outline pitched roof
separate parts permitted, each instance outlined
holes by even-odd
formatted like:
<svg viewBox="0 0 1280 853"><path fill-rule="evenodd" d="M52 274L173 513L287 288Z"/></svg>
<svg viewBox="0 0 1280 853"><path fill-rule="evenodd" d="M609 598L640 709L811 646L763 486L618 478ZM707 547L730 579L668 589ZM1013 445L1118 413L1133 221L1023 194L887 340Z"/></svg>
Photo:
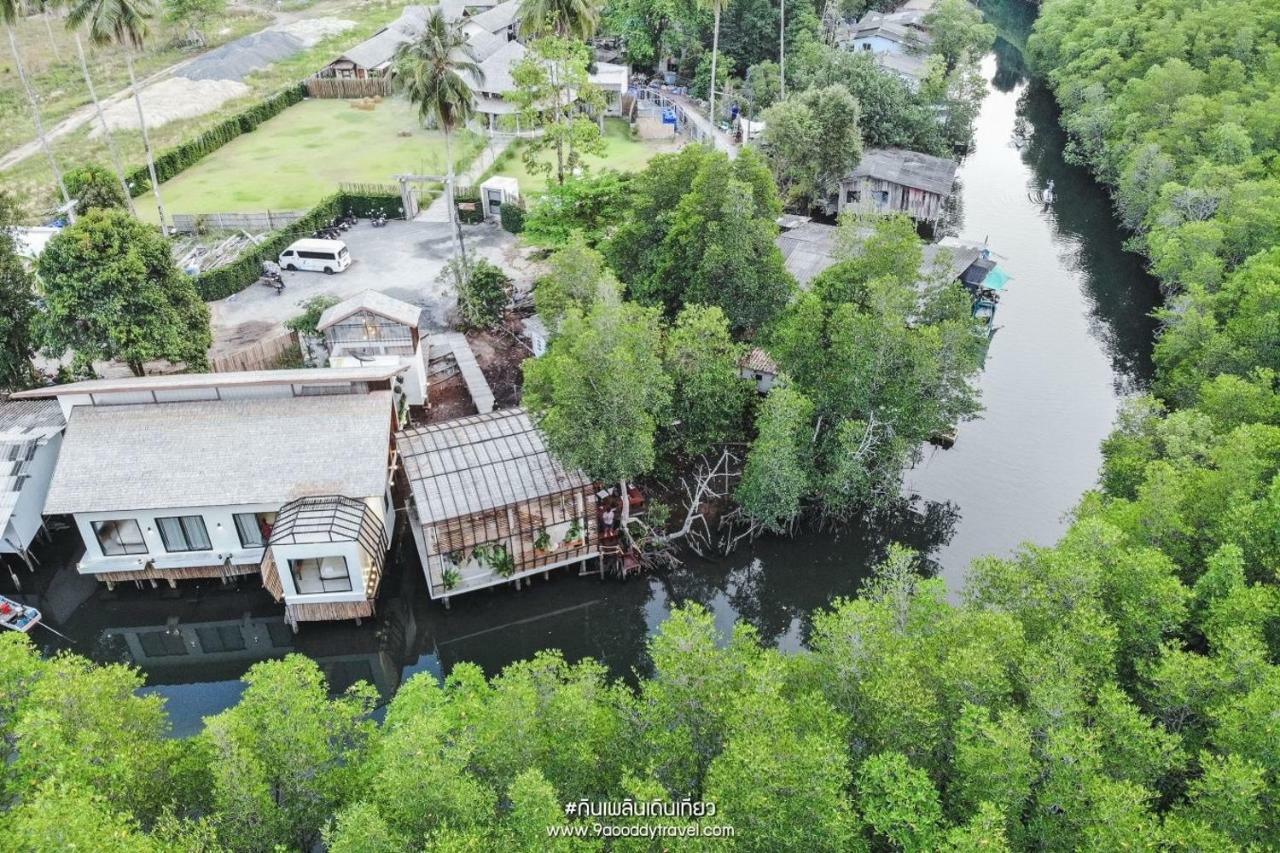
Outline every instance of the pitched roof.
<svg viewBox="0 0 1280 853"><path fill-rule="evenodd" d="M503 36L481 31L474 31L469 33L467 37L470 46L475 55L477 62L482 62L490 57L509 41Z"/></svg>
<svg viewBox="0 0 1280 853"><path fill-rule="evenodd" d="M397 365L367 366L335 368L311 368L191 374L185 373L88 380L66 384L46 386L15 393L10 399L48 398L69 395L117 392L160 391L180 389L263 385L328 385L352 382L369 382L389 379L405 369Z"/></svg>
<svg viewBox="0 0 1280 853"><path fill-rule="evenodd" d="M523 408L501 410L407 430L397 435L397 443L422 524L431 524L589 485L585 474L565 469L547 449L544 436Z"/></svg>
<svg viewBox="0 0 1280 853"><path fill-rule="evenodd" d="M518 19L522 0L506 0L506 1L468 19L468 24L477 26L490 33L497 33L506 29Z"/></svg>
<svg viewBox="0 0 1280 853"><path fill-rule="evenodd" d="M753 347L739 360L739 367L753 372L777 374L778 370L778 365L766 350L759 347Z"/></svg>
<svg viewBox="0 0 1280 853"><path fill-rule="evenodd" d="M473 86L477 91L503 94L516 91L517 87L511 73L514 66L526 56L527 50L524 45L517 41L508 41L480 63L480 69L483 75L483 82L471 80Z"/></svg>
<svg viewBox="0 0 1280 853"><path fill-rule="evenodd" d="M372 290L367 290L329 307L323 312L317 325L317 330L322 331L342 320L362 311L366 311L413 328L418 328L423 308Z"/></svg>
<svg viewBox="0 0 1280 853"><path fill-rule="evenodd" d="M898 148L865 149L859 163L846 179L868 177L918 189L943 196L950 195L959 164L953 160Z"/></svg>
<svg viewBox="0 0 1280 853"><path fill-rule="evenodd" d="M356 498L382 495L386 487L392 396L390 391L359 394L83 407L73 408L46 504L46 513L66 513L255 504L279 505L300 496L337 494Z"/></svg>
<svg viewBox="0 0 1280 853"><path fill-rule="evenodd" d="M928 59L924 55L885 52L876 54L874 60L879 67L915 81L920 81L928 76Z"/></svg>
<svg viewBox="0 0 1280 853"><path fill-rule="evenodd" d="M400 45L411 41L422 32L432 11L425 6L412 5L405 7L399 18L366 40L348 49L337 59L346 59L361 67L368 69L377 68L391 61Z"/></svg>
<svg viewBox="0 0 1280 853"><path fill-rule="evenodd" d="M781 232L775 241L783 255L786 268L802 286L806 285L834 263L834 242L837 229L833 226L806 221L795 227Z"/></svg>
<svg viewBox="0 0 1280 853"><path fill-rule="evenodd" d="M882 20L872 20L865 23L861 22L854 26L851 36L854 40L867 38L878 37L885 39L909 48L922 48L932 43L931 35L909 24Z"/></svg>

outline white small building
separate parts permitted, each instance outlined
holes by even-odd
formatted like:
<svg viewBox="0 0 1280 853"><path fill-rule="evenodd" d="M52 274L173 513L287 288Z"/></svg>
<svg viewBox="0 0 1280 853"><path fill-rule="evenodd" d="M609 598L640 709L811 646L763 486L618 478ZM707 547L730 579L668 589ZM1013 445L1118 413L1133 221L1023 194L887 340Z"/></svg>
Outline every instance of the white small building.
<svg viewBox="0 0 1280 853"><path fill-rule="evenodd" d="M398 378L406 403L417 406L427 405L428 386L420 329L422 308L376 291L367 290L330 307L323 312L316 329L323 334L329 354L329 366L337 368L372 366L403 369Z"/></svg>
<svg viewBox="0 0 1280 853"><path fill-rule="evenodd" d="M546 353L549 343L549 334L546 325L538 314L533 314L522 321L523 330L529 342L530 349L535 357L539 357Z"/></svg>
<svg viewBox="0 0 1280 853"><path fill-rule="evenodd" d="M739 360L739 377L755 382L758 393L766 394L771 390L777 380L779 369L776 363L767 351L759 347L753 347Z"/></svg>
<svg viewBox="0 0 1280 853"><path fill-rule="evenodd" d="M480 191L484 217L489 218L498 218L503 204L518 202L520 198L518 180L509 176L495 175L486 180L481 184Z"/></svg>
<svg viewBox="0 0 1280 853"><path fill-rule="evenodd" d="M30 566L28 553L31 543L42 528L45 502L59 452L65 421L57 402L53 400L10 400L0 404L0 477L0 553L18 555Z"/></svg>
<svg viewBox="0 0 1280 853"><path fill-rule="evenodd" d="M264 587L285 604L289 622L371 617L394 521L391 486L398 462L392 433L397 423L392 384L399 366L176 375L88 381L21 392L21 398L55 398L67 417L66 433L45 504L45 513L71 515L86 547L77 570L107 583L176 581L260 574Z"/></svg>
<svg viewBox="0 0 1280 853"><path fill-rule="evenodd" d="M921 53L926 51L933 40L923 27L923 13L914 12L902 13L890 13L870 12L839 38L840 46L853 51L866 51L876 53Z"/></svg>

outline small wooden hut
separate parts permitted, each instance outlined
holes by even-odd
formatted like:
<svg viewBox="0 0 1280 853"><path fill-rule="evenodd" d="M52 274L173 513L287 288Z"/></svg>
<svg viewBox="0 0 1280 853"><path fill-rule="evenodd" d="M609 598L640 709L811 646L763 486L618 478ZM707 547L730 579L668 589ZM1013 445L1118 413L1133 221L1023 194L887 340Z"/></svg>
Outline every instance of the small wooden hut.
<svg viewBox="0 0 1280 853"><path fill-rule="evenodd" d="M548 451L544 437L523 408L501 410L405 430L396 439L410 490L410 522L432 599L446 599L454 595L522 579L560 566L583 565L600 555L596 497L585 474L565 469Z"/></svg>
<svg viewBox="0 0 1280 853"><path fill-rule="evenodd" d="M953 160L901 149L868 149L855 169L841 181L837 197L828 206L834 213L850 209L867 213L905 213L920 222L935 223L943 217L945 203L954 186L958 164Z"/></svg>

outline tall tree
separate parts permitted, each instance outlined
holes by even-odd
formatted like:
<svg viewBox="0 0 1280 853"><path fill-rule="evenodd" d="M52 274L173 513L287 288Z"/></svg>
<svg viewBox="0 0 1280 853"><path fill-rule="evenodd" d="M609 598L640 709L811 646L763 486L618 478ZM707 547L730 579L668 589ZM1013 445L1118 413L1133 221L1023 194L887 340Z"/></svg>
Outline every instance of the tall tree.
<svg viewBox="0 0 1280 853"><path fill-rule="evenodd" d="M701 8L711 11L713 15L713 36L710 75L709 98L709 117L714 126L718 124L715 106L716 99L717 67L717 56L719 49L719 36L722 11L728 6L728 0L695 0Z"/></svg>
<svg viewBox="0 0 1280 853"><path fill-rule="evenodd" d="M534 39L548 35L554 35L560 38L572 38L588 42L594 35L600 24L602 4L597 0L521 0L519 33L525 38Z"/></svg>
<svg viewBox="0 0 1280 853"><path fill-rule="evenodd" d="M533 42L525 58L512 69L512 76L518 88L512 97L526 123L532 126L541 126L541 135L525 141L522 156L527 169L533 173L554 173L557 185L563 185L567 177L582 169L582 157L589 154L602 155L605 150L600 124L603 103L601 93L590 81L589 69L591 54L586 44L573 38L546 36ZM543 162L542 155L549 150L555 153L554 163Z"/></svg>
<svg viewBox="0 0 1280 853"><path fill-rule="evenodd" d="M673 381L672 408L672 425L666 432L666 445L684 454L696 454L739 435L752 386L740 378L737 368L741 347L732 341L728 320L720 308L690 304L680 311L668 334L664 354L666 368Z"/></svg>
<svg viewBox="0 0 1280 853"><path fill-rule="evenodd" d="M36 349L34 324L37 313L35 280L25 259L18 254L16 241L10 229L15 223L15 204L9 194L0 191L0 388L7 391L22 390L36 384L38 377L32 361Z"/></svg>
<svg viewBox="0 0 1280 853"><path fill-rule="evenodd" d="M762 119L765 123L761 146L786 199L806 210L822 201L857 164L862 154L859 107L847 88L837 84L829 87L810 89L765 111Z"/></svg>
<svg viewBox="0 0 1280 853"><path fill-rule="evenodd" d="M418 108L420 117L439 126L445 136L447 160L446 193L449 214L463 267L467 265L466 250L453 196L454 180L454 162L452 150L452 134L459 127L464 127L475 113L475 98L471 82L481 86L485 80L474 49L461 28L461 22L449 22L436 7L419 37L400 46L396 53L395 66L397 85Z"/></svg>
<svg viewBox="0 0 1280 853"><path fill-rule="evenodd" d="M0 0L0 17L4 22L11 50L19 77L31 109L39 140L61 194L64 205L70 207L71 199L64 182L61 172L44 128L37 98L28 78L17 41L13 26L20 14L20 0Z"/></svg>
<svg viewBox="0 0 1280 853"><path fill-rule="evenodd" d="M68 27L75 28L87 24L90 41L98 45L115 44L123 49L147 160L149 176L155 198L162 232L167 229L166 217L140 93L133 64L133 52L143 48L150 18L155 12L155 0L69 0Z"/></svg>
<svg viewBox="0 0 1280 853"><path fill-rule="evenodd" d="M626 482L651 470L655 459L655 436L666 417L670 396L670 381L662 366L659 310L609 299L597 301L586 315L571 310L560 326L558 334L543 357L525 360L524 401L546 434L551 450L566 464L586 471L590 477L608 482Z"/></svg>
<svg viewBox="0 0 1280 853"><path fill-rule="evenodd" d="M167 359L201 370L207 363L207 351L210 344L209 311L190 279L175 267L168 241L154 229L119 209L93 210L52 239L39 259L38 268L48 306L41 323L44 345L59 355L71 349L80 369L89 369L94 361L120 359L137 375L142 375L147 361Z"/></svg>

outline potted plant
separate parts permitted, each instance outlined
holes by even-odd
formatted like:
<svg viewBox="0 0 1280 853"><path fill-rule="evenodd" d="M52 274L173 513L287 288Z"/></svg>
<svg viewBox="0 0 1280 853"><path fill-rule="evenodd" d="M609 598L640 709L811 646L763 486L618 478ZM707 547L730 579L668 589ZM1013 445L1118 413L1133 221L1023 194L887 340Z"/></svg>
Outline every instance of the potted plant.
<svg viewBox="0 0 1280 853"><path fill-rule="evenodd" d="M442 582L443 588L447 591L451 591L457 586L460 581L460 572L455 568L451 566L445 568L442 573Z"/></svg>
<svg viewBox="0 0 1280 853"><path fill-rule="evenodd" d="M550 550L551 539L545 528L539 531L535 538L533 543L535 551L539 553L545 553Z"/></svg>
<svg viewBox="0 0 1280 853"><path fill-rule="evenodd" d="M515 573L515 563L514 558L507 548L501 545L496 545L491 547L490 558L490 563L494 571L500 576L504 578L509 578Z"/></svg>
<svg viewBox="0 0 1280 853"><path fill-rule="evenodd" d="M574 518L566 532L564 545L575 547L581 544L582 540L582 527L580 519Z"/></svg>

